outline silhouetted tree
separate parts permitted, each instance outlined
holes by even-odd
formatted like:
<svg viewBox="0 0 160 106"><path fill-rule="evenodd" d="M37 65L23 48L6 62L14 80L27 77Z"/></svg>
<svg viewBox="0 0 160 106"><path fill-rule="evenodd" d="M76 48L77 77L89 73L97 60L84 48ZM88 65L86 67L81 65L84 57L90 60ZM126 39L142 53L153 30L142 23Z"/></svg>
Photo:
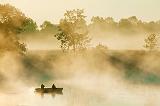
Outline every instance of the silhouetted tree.
<svg viewBox="0 0 160 106"><path fill-rule="evenodd" d="M70 48L74 50L75 52L77 49L81 49L86 48L87 44L90 42L90 38L88 36L88 32L86 23L85 18L86 16L83 15L84 11L79 9L75 10L67 11L66 12L64 15L64 19L62 19L60 20L59 29L59 33L55 35L56 38L61 41L61 47L63 50L67 50L67 49L69 50Z"/></svg>

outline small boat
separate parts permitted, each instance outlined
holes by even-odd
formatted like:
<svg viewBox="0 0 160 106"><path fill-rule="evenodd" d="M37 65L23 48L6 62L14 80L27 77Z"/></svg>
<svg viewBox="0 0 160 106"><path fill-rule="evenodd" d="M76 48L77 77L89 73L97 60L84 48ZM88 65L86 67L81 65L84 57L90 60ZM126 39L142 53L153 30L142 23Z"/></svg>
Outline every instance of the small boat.
<svg viewBox="0 0 160 106"><path fill-rule="evenodd" d="M42 83L41 88L37 88L36 87L35 92L40 93L52 93L59 94L63 94L62 90L64 89L62 88L56 88L54 84L53 83L52 88L43 88L45 87Z"/></svg>

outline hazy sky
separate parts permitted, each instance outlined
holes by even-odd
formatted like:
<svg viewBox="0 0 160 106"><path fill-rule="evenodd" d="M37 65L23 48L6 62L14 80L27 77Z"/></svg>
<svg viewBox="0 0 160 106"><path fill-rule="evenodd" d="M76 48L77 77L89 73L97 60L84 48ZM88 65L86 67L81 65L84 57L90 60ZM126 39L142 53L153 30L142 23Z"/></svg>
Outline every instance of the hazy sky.
<svg viewBox="0 0 160 106"><path fill-rule="evenodd" d="M55 23L57 23L62 16L63 18L63 13L68 9L74 9L78 8L81 9L85 9L85 13L88 17L88 21L92 16L104 16L106 17L111 16L115 18L117 20L123 17L124 18L130 16L136 16L141 19L148 21L153 20L159 20L160 18L160 12L159 14L160 6L160 0L0 0L0 3L9 3L13 5L18 8L28 16L29 16L35 20L38 24L40 24L45 20L49 20Z"/></svg>

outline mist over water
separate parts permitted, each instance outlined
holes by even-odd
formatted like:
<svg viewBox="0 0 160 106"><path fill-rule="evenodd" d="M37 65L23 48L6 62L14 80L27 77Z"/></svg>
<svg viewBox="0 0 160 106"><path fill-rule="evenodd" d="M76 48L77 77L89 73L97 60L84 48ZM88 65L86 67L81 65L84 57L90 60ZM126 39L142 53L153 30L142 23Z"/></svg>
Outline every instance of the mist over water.
<svg viewBox="0 0 160 106"><path fill-rule="evenodd" d="M65 54L59 51L35 51L29 52L26 57L12 53L7 53L1 56L1 70L0 72L2 77L1 82L0 101L0 105L7 106L45 106L43 105L51 106L55 105L60 106L98 106L96 105L102 106L106 105L115 106L160 106L159 97L159 85L160 83L159 76L156 76L158 72L151 72L145 71L145 67L139 67L139 65L134 66L135 63L132 63L134 69L141 69L142 73L133 72L130 77L127 71L128 66L127 59L134 62L134 53L132 52L130 53L126 51L127 55L124 61L123 54L125 53L110 51L100 52L96 50L93 53L92 49L90 52L85 52L77 55L71 54ZM51 87L52 84L55 83L56 87L64 87L63 95L58 95L57 93L54 97L51 95L44 95L43 99L40 95L36 94L34 91L35 88L40 86L41 83L45 84L47 87ZM154 54L150 59L156 58ZM144 57L148 55L140 55ZM120 59L123 62L119 63ZM151 66L150 70L154 68ZM115 65L119 64L119 66Z"/></svg>

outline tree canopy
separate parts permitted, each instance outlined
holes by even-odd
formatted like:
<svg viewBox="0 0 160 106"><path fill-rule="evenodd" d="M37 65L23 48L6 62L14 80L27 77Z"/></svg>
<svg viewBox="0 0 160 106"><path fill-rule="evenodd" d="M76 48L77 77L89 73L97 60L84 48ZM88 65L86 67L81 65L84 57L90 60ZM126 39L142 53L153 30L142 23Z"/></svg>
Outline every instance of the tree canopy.
<svg viewBox="0 0 160 106"><path fill-rule="evenodd" d="M20 28L20 32L23 33L30 33L37 32L38 31L38 27L36 23L37 22L35 22L30 18L26 18L22 24L22 26Z"/></svg>
<svg viewBox="0 0 160 106"><path fill-rule="evenodd" d="M84 11L79 9L76 10L66 11L65 15L64 13L64 18L60 20L59 29L59 33L55 35L56 38L61 41L61 48L64 50L68 49L69 50L70 48L74 50L75 52L77 49L81 49L86 48L87 44L90 42L90 38L88 36L88 31L85 19L86 16L84 16Z"/></svg>
<svg viewBox="0 0 160 106"><path fill-rule="evenodd" d="M127 18L123 18L118 21L116 21L111 17L103 17L97 16L95 17L96 16L92 17L91 22L88 27L89 27L89 31L95 33L93 32L99 30L99 32L108 33L116 34L117 33L123 35L131 35L140 34L145 32L146 33L159 33L160 31L160 21L154 21L146 22L139 19L135 16L132 16Z"/></svg>
<svg viewBox="0 0 160 106"><path fill-rule="evenodd" d="M158 37L160 37L156 34L150 34L150 36L149 34L145 40L144 39L145 43L144 47L150 50L150 51L155 50L158 48Z"/></svg>
<svg viewBox="0 0 160 106"><path fill-rule="evenodd" d="M58 31L58 25L53 24L49 21L44 21L42 25L40 25L41 30L42 32L54 34L55 33Z"/></svg>
<svg viewBox="0 0 160 106"><path fill-rule="evenodd" d="M24 43L20 43L20 42L17 36L15 35L19 33L20 33L20 29L23 23L26 19L26 16L20 11L14 7L8 4L2 5L1 3L0 5L0 50L3 51L15 51L20 52L22 53L26 51L26 48Z"/></svg>

